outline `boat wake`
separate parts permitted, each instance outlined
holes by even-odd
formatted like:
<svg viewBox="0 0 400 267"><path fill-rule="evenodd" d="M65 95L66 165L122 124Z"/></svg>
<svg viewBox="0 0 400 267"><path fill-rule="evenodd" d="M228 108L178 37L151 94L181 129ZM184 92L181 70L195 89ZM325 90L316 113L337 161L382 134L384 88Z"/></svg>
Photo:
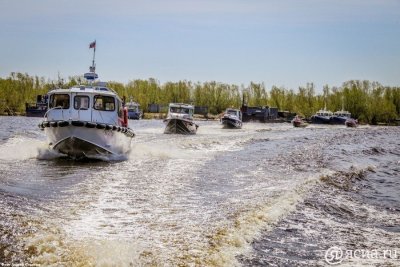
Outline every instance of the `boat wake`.
<svg viewBox="0 0 400 267"><path fill-rule="evenodd" d="M8 139L5 143L1 145L0 156L0 160L7 161L24 160L33 159L37 158L39 151L45 149L47 145L43 141L36 139L24 136L15 136Z"/></svg>
<svg viewBox="0 0 400 267"><path fill-rule="evenodd" d="M63 156L47 149L44 141L35 141L29 136L12 136L0 147L0 263L28 263L46 266L242 266L307 266L324 265L324 251L333 246L342 246L348 249L398 248L400 210L398 174L400 170L399 154L399 128L348 128L336 126L321 128L294 128L288 124L266 126L250 123L237 130L225 130L216 122L202 122L196 135L164 135L160 121L135 121L140 129L126 158L104 158L87 162L59 159ZM349 261L349 265L360 265L367 262ZM28 148L26 155L19 155L24 148ZM382 260L370 264L383 265Z"/></svg>
<svg viewBox="0 0 400 267"><path fill-rule="evenodd" d="M329 248L338 247L345 251L354 251L358 250L371 251L392 250L398 248L400 244L398 239L400 215L400 206L398 202L389 190L379 191L379 187L374 186L376 178L389 171L370 166L360 169L353 166L345 171L337 171L326 175L322 175L317 185L308 192L303 199L298 202L296 209L277 222L274 228L263 230L253 243L251 253L239 257L240 264L244 266L263 266L267 265L280 266L321 266L326 265L325 256ZM343 262L349 266L370 265L380 265L384 262L389 266L396 262L396 258L384 258L355 257L347 259ZM400 183L395 179L391 182L378 178L383 185L399 188ZM390 177L394 178L395 174L389 169ZM398 170L395 165L391 165L393 169Z"/></svg>

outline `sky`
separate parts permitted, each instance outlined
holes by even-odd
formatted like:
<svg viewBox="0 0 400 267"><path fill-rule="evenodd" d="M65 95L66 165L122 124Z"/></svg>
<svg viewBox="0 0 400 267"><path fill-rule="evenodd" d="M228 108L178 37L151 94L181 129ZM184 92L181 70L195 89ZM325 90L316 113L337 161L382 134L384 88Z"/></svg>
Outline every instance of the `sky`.
<svg viewBox="0 0 400 267"><path fill-rule="evenodd" d="M12 72L21 72L53 79L83 74L91 64L93 49L89 49L89 43L96 40L96 65L100 80L126 83L132 80L154 78L162 83L169 81L189 80L195 82L214 81L247 86L250 82L263 82L268 89L273 85L293 89L312 81L318 90L322 90L323 85L338 86L349 79L377 81L387 86L400 86L400 0L167 0L95 0L0 0L0 77L6 77Z"/></svg>

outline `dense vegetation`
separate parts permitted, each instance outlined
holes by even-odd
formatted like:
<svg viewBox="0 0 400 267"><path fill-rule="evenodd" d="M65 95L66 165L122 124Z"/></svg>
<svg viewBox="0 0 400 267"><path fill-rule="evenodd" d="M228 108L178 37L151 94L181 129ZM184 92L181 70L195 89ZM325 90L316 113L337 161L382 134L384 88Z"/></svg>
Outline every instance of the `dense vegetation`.
<svg viewBox="0 0 400 267"><path fill-rule="evenodd" d="M388 122L400 117L400 87L386 87L376 82L362 81L347 81L340 87L334 87L324 86L322 93L317 93L313 83L309 83L305 86L301 86L296 90L273 86L269 91L263 83L251 83L246 86L242 86L215 82L194 83L189 81L168 82L161 84L156 79L135 80L125 84L109 81L108 86L113 89L121 96L126 96L128 101L130 97L139 103L146 113L148 104L155 103L163 105L173 102L193 103L198 106L208 106L210 114L219 114L228 107L240 107L244 98L246 103L250 106L269 106L276 107L280 110L295 112L304 116L309 117L324 106L328 109L334 111L342 109L348 110L356 118L367 123ZM66 88L81 83L82 77L70 77L65 80L53 81L20 73L11 73L9 77L0 78L0 112L12 113L17 112L23 113L27 102L35 102L36 95L47 93L51 89L59 87Z"/></svg>

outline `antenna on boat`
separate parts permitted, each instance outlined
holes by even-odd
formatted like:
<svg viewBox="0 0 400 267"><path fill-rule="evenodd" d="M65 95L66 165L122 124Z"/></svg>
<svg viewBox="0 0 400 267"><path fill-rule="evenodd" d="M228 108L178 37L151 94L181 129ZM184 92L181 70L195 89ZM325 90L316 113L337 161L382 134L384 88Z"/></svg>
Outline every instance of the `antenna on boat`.
<svg viewBox="0 0 400 267"><path fill-rule="evenodd" d="M95 72L95 68L96 68L95 64L95 60L96 44L96 40L89 44L89 49L93 48L93 55L92 66L89 67L89 72L84 74L84 78L91 84L95 81L94 80L98 78L98 76Z"/></svg>
<svg viewBox="0 0 400 267"><path fill-rule="evenodd" d="M344 111L344 95L342 95L342 100L341 98L342 104L342 111Z"/></svg>

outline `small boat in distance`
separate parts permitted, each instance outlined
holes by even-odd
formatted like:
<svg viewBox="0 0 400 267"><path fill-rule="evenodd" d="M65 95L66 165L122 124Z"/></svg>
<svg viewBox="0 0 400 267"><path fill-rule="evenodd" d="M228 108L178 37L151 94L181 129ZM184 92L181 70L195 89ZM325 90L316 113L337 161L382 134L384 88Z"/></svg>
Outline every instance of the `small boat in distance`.
<svg viewBox="0 0 400 267"><path fill-rule="evenodd" d="M345 124L347 127L358 127L358 120L354 119L349 117L349 118L346 119Z"/></svg>
<svg viewBox="0 0 400 267"><path fill-rule="evenodd" d="M222 123L224 128L234 128L238 129L242 128L242 115L241 110L228 108L225 112L222 118L221 119L221 123Z"/></svg>
<svg viewBox="0 0 400 267"><path fill-rule="evenodd" d="M309 124L305 122L299 117L301 116L296 115L291 122L292 122L293 126L296 127L307 127L308 125Z"/></svg>
<svg viewBox="0 0 400 267"><path fill-rule="evenodd" d="M131 98L130 102L128 102L124 105L127 107L128 111L128 117L129 119L140 120L142 117L142 113L140 109L139 110L140 104L136 102L134 102Z"/></svg>
<svg viewBox="0 0 400 267"><path fill-rule="evenodd" d="M333 113L325 108L322 111L322 109L317 112L316 113L316 114L311 117L311 122L315 124L330 124L331 118L333 115Z"/></svg>
<svg viewBox="0 0 400 267"><path fill-rule="evenodd" d="M194 109L195 108L191 105L180 103L170 103L167 118L163 121L166 125L164 132L166 134L196 134L198 126L193 120Z"/></svg>
<svg viewBox="0 0 400 267"><path fill-rule="evenodd" d="M43 95L37 95L36 103L25 103L25 112L27 117L43 117L45 114L47 110L48 106L48 97L47 95L41 96Z"/></svg>
<svg viewBox="0 0 400 267"><path fill-rule="evenodd" d="M335 124L344 125L347 119L351 118L351 113L342 109L342 110L334 112L334 113L330 120L330 124Z"/></svg>
<svg viewBox="0 0 400 267"><path fill-rule="evenodd" d="M90 85L81 85L66 89L57 89L53 90L48 93L48 110L45 115L45 120L38 126L46 132L50 148L73 159L91 158L102 159L110 155L125 155L130 149L131 141L135 134L128 126L128 112L126 107L123 107L121 98L119 98L115 91L101 84L93 85L94 81L98 76L95 71L94 55L93 62L89 73L85 73L84 76L88 81ZM95 41L90 46L90 48L95 48Z"/></svg>

